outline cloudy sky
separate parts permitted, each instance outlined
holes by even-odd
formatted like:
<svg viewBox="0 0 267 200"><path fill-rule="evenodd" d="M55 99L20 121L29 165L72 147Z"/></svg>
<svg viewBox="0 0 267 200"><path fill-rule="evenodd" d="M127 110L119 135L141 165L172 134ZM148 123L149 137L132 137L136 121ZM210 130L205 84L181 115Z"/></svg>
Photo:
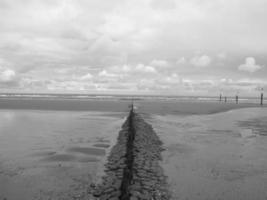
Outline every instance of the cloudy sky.
<svg viewBox="0 0 267 200"><path fill-rule="evenodd" d="M220 92L231 95L238 93L245 95L254 95L259 93L258 89L262 87L267 91L267 0L261 0L94 0L0 0L0 92L57 92L141 94L196 95L215 95Z"/></svg>

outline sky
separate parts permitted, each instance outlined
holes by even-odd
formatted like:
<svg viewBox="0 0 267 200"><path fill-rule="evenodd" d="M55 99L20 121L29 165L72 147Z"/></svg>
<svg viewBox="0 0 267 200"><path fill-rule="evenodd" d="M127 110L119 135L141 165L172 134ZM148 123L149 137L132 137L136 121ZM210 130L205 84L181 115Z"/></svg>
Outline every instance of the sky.
<svg viewBox="0 0 267 200"><path fill-rule="evenodd" d="M254 96L259 94L261 88L267 89L267 28L266 24L267 14L267 0L261 0L111 0L0 0L0 92L43 93L90 93L113 94L198 95L216 95L220 93L227 95L235 95Z"/></svg>

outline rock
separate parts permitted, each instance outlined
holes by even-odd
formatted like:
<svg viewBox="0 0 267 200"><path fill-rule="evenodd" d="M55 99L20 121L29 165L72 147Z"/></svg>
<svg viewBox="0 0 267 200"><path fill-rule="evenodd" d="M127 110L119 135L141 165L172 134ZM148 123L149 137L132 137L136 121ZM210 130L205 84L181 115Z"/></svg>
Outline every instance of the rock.
<svg viewBox="0 0 267 200"><path fill-rule="evenodd" d="M100 200L110 199L114 200L119 198L122 194L127 196L127 193L131 194L130 200L136 200L140 199L147 200L152 200L152 196L157 199L168 200L169 198L167 187L166 178L163 173L163 171L159 164L160 158L161 160L162 143L154 131L151 125L147 124L141 117L141 116L132 112L122 126L122 129L119 133L116 145L112 149L105 165L106 176L103 177L103 181L99 191L94 192L95 196L100 197ZM131 177L130 184L122 187L122 184L126 172L127 177ZM121 188L128 190L126 193ZM132 134L134 134L134 140L132 140ZM128 166L130 162L131 166Z"/></svg>
<svg viewBox="0 0 267 200"><path fill-rule="evenodd" d="M131 200L137 200L139 199L135 196L131 196L130 199Z"/></svg>

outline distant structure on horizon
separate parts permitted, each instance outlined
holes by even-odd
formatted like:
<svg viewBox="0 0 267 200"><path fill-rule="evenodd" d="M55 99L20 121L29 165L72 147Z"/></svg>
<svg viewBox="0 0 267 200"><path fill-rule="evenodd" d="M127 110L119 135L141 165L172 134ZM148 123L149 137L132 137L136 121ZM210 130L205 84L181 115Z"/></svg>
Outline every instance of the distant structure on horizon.
<svg viewBox="0 0 267 200"><path fill-rule="evenodd" d="M262 107L263 103L263 91L261 94L261 99L260 104Z"/></svg>

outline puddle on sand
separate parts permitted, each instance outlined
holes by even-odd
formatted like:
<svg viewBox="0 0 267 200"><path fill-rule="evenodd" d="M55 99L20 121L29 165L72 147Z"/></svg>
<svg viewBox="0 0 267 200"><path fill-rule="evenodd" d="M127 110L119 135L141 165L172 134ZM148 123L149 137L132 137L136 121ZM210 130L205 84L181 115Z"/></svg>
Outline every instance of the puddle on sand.
<svg viewBox="0 0 267 200"><path fill-rule="evenodd" d="M103 149L88 147L71 147L73 148L69 148L68 151L71 152L75 152L84 154L89 155L104 156L105 154L105 150Z"/></svg>
<svg viewBox="0 0 267 200"><path fill-rule="evenodd" d="M174 153L186 154L191 153L196 151L195 149L190 146L186 144L182 144L178 143L177 144L173 144L167 147L167 150L173 154Z"/></svg>
<svg viewBox="0 0 267 200"><path fill-rule="evenodd" d="M104 156L105 154L105 149L96 148L90 147L73 147L66 150L70 153L64 153L58 154L54 151L49 151L37 152L32 155L42 157L41 161L56 162L63 162L76 161L84 163L89 162L97 162L100 160L96 157L93 156ZM96 145L99 147L109 147L109 145L105 144L99 144L100 146ZM74 153L82 153L79 155ZM81 156L82 154L86 156ZM88 155L90 156L87 157L87 154Z"/></svg>
<svg viewBox="0 0 267 200"><path fill-rule="evenodd" d="M96 140L96 142L103 143L109 143L110 141L109 140L102 137L97 137Z"/></svg>
<svg viewBox="0 0 267 200"><path fill-rule="evenodd" d="M54 151L45 151L41 152L37 152L32 154L34 156L51 156L56 154L56 152Z"/></svg>
<svg viewBox="0 0 267 200"><path fill-rule="evenodd" d="M95 144L92 146L96 147L105 148L109 148L111 146L108 144Z"/></svg>
<svg viewBox="0 0 267 200"><path fill-rule="evenodd" d="M67 154L57 154L59 155L54 155L47 157L41 160L46 161L71 161L75 160L75 156Z"/></svg>
<svg viewBox="0 0 267 200"><path fill-rule="evenodd" d="M79 162L85 163L90 162L97 162L100 160L94 157L85 157L87 158L83 158L79 159Z"/></svg>
<svg viewBox="0 0 267 200"><path fill-rule="evenodd" d="M264 136L267 136L267 117L262 117L264 118L253 118L248 120L242 121L238 121L239 128L240 127L246 129L246 131L250 129L251 130L253 134Z"/></svg>
<svg viewBox="0 0 267 200"><path fill-rule="evenodd" d="M252 129L242 129L241 128L240 133L243 138L249 138L256 137L256 133L255 135Z"/></svg>

